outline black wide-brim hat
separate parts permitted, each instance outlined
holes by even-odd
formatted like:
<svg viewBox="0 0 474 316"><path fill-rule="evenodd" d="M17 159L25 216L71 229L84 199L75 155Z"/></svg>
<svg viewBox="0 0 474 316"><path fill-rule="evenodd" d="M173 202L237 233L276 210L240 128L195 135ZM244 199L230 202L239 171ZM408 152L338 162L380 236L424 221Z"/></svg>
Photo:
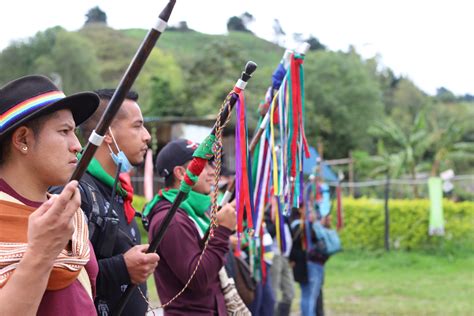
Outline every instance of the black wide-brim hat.
<svg viewBox="0 0 474 316"><path fill-rule="evenodd" d="M23 124L39 116L60 110L67 109L71 110L76 126L80 125L92 115L99 105L99 98L94 92L83 92L71 95L67 97L56 86L51 80L44 76L38 75L30 75L12 81L0 88L0 140L7 134Z"/></svg>

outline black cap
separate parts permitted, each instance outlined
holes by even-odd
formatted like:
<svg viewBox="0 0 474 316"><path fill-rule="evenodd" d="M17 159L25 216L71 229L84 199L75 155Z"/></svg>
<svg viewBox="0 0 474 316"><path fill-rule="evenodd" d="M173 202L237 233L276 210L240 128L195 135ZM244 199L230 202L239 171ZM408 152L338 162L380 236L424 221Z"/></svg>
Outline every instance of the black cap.
<svg viewBox="0 0 474 316"><path fill-rule="evenodd" d="M155 166L158 173L160 177L168 178L173 172L174 167L183 165L189 161L193 160L193 155L194 151L198 148L199 144L186 139L178 139L171 142L164 146L158 154L156 159Z"/></svg>

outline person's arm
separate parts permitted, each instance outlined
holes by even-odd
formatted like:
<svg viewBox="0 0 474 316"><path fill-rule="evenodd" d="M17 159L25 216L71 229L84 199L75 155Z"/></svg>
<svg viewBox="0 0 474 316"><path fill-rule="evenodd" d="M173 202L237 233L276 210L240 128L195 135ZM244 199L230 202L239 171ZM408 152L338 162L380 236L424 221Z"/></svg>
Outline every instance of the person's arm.
<svg viewBox="0 0 474 316"><path fill-rule="evenodd" d="M180 223L172 223L168 228L160 244L160 255L165 258L170 268L184 285L192 274L196 266L202 251L199 241L196 236L197 233L191 223ZM229 249L229 237L232 232L226 227L220 226L215 231L202 258L199 269L198 269L189 286L192 290L203 291L208 288L210 282L217 278L219 270L223 265L225 256Z"/></svg>
<svg viewBox="0 0 474 316"><path fill-rule="evenodd" d="M62 249L66 246L72 235L74 228L72 222L72 217L79 207L80 199L76 180L68 184L60 195L53 196L30 215L28 223L28 245L24 256L4 287L0 289L0 315L35 315L45 291L54 262Z"/></svg>
<svg viewBox="0 0 474 316"><path fill-rule="evenodd" d="M176 217L184 215L178 213L168 228L160 244L160 253L166 260L170 268L183 284L186 283L192 274L198 262L202 251L199 240L196 236L196 229L193 223L182 219L178 221ZM217 278L218 274L224 263L226 253L229 251L229 239L236 222L234 205L226 204L218 213L218 221L219 225L214 232L214 236L210 240L207 248L201 260L200 264L202 268L197 269L196 273L189 285L190 288L198 291L208 289L209 283ZM153 225L157 229L152 233L155 237L159 225Z"/></svg>
<svg viewBox="0 0 474 316"><path fill-rule="evenodd" d="M123 253L109 258L99 259L98 262L99 268L99 272L97 278L97 293L103 293L107 291L107 288L120 286L126 284L130 284L130 278L125 262L123 258Z"/></svg>

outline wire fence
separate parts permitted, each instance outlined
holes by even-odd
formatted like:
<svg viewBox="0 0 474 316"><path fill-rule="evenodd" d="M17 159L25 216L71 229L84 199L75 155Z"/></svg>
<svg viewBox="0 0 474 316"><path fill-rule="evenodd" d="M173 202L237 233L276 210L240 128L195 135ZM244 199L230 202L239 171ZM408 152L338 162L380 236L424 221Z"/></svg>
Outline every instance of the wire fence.
<svg viewBox="0 0 474 316"><path fill-rule="evenodd" d="M390 198L400 199L421 198L429 198L428 185L428 177L416 179L390 179L388 183ZM377 198L383 198L387 184L387 179L372 180L356 182L329 183L330 186L335 187L340 184L342 190L343 196L348 196L359 197L363 196ZM449 190L444 191L444 196L456 200L474 200L474 175L458 175L448 180L450 184L444 187Z"/></svg>
<svg viewBox="0 0 474 316"><path fill-rule="evenodd" d="M428 177L417 179L390 179L389 184L389 190L390 198L395 199L429 198L428 185ZM373 180L354 182L342 182L338 184L341 186L343 196L363 197L362 196L377 198L383 198L387 183L386 179ZM449 192L444 192L444 196L456 200L474 200L474 175L458 175L449 180L452 184L452 188ZM144 191L143 187L144 179L143 175L136 175L131 178L135 193L138 195L143 195ZM160 177L154 177L154 191L156 192L165 185ZM328 183L332 187L336 187L338 183L332 182Z"/></svg>

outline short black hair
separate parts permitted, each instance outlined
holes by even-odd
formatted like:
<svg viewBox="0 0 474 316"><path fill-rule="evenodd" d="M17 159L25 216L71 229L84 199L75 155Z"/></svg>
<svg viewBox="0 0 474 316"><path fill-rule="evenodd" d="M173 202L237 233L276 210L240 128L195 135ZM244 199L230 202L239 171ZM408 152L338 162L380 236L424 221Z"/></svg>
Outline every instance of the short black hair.
<svg viewBox="0 0 474 316"><path fill-rule="evenodd" d="M16 129L22 126L26 126L33 131L33 135L36 141L38 135L41 131L44 125L48 118L52 116L57 114L57 112L50 113L46 113L39 116L19 126L2 137L2 139L0 142L0 165L4 164L10 152L10 148L12 141L12 135Z"/></svg>
<svg viewBox="0 0 474 316"><path fill-rule="evenodd" d="M166 177L165 176L164 184L165 182L165 187L168 188L174 187L176 182L179 181L175 176L174 174L174 170L172 170L170 174ZM191 161L187 161L182 165L181 166L185 168L187 168Z"/></svg>
<svg viewBox="0 0 474 316"><path fill-rule="evenodd" d="M106 88L108 89L98 89L93 92L98 95L100 99L99 105L94 114L90 116L87 120L80 125L79 129L82 137L86 140L88 139L92 132L96 127L114 93L115 93L116 89ZM139 96L137 92L130 90L126 95L125 99L131 100L137 102ZM120 114L120 109L115 118L116 120Z"/></svg>
<svg viewBox="0 0 474 316"><path fill-rule="evenodd" d="M176 180L175 176L173 175L175 174L170 174L167 178L166 176L164 183L166 188L170 188L173 187Z"/></svg>
<svg viewBox="0 0 474 316"><path fill-rule="evenodd" d="M0 142L0 165L3 165L5 162L10 152L11 139L13 131L12 131L7 134L3 136L2 140Z"/></svg>
<svg viewBox="0 0 474 316"><path fill-rule="evenodd" d="M116 90L117 89L113 89L108 88L104 89L98 89L94 91L99 97L102 100L111 100L112 97ZM137 101L139 97L138 93L136 91L130 90L127 94L125 98L130 100Z"/></svg>

